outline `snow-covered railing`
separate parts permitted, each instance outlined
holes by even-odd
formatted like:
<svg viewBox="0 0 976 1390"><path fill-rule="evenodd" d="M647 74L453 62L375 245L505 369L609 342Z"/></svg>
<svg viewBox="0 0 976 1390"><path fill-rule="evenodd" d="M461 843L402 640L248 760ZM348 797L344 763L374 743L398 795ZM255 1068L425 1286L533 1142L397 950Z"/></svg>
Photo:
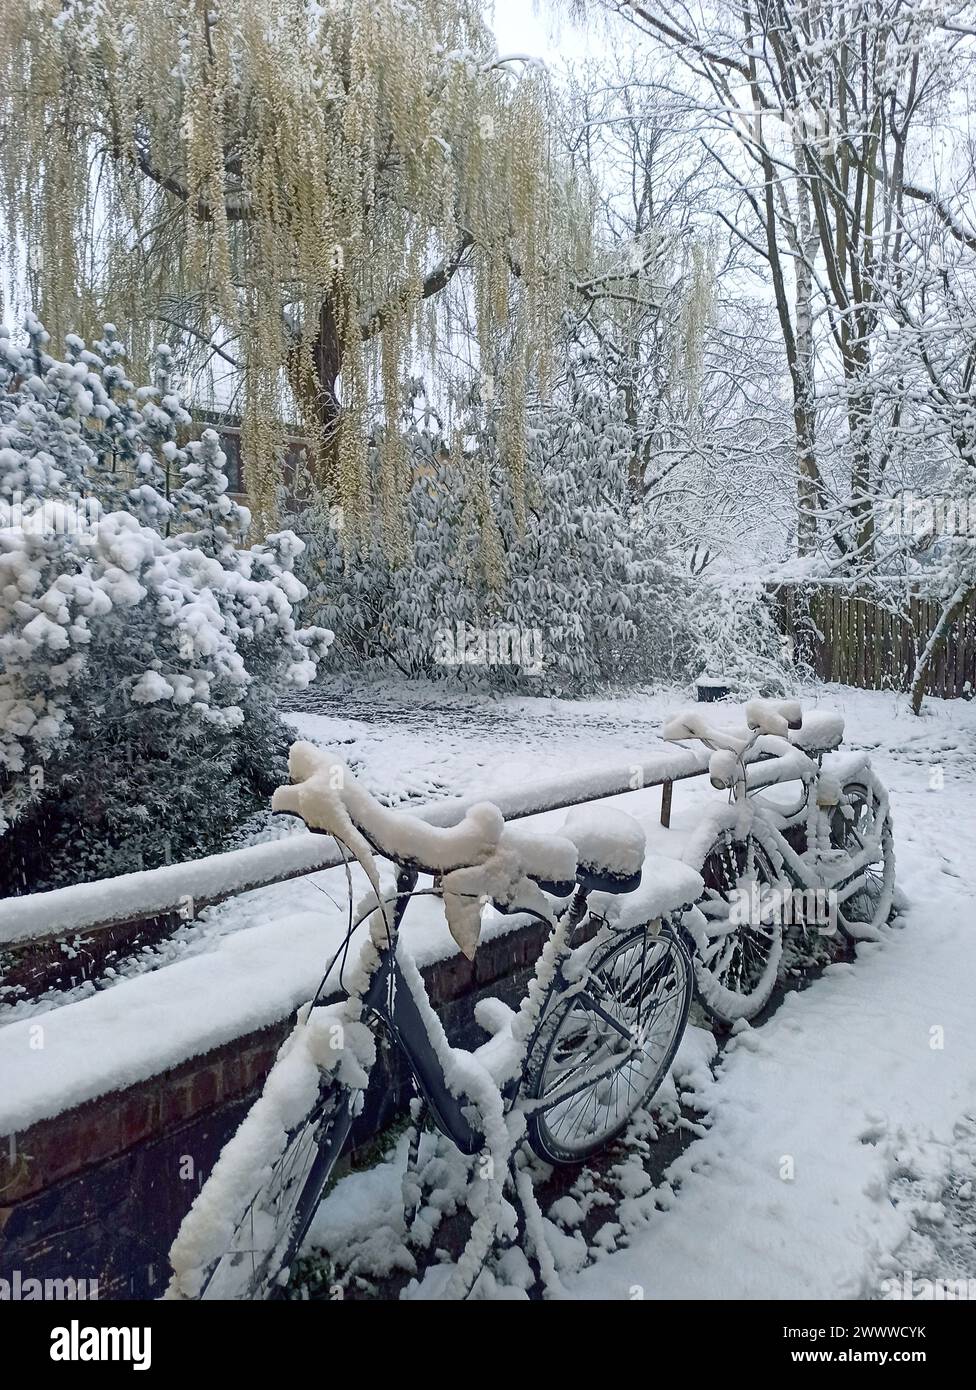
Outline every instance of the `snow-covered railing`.
<svg viewBox="0 0 976 1390"><path fill-rule="evenodd" d="M176 913L187 921L204 907L241 893L341 865L342 858L332 838L298 832L280 840L186 862L20 897L0 899L0 948L15 948L57 939L79 931L94 932L127 923ZM669 823L672 783L707 772L708 754L706 749L669 747L642 761L573 775L510 790L494 789L408 809L432 825L449 826L461 820L469 807L482 800L495 801L508 821L658 785L662 787L662 823ZM768 772L757 766L750 780L762 782L784 777L783 759L775 759Z"/></svg>

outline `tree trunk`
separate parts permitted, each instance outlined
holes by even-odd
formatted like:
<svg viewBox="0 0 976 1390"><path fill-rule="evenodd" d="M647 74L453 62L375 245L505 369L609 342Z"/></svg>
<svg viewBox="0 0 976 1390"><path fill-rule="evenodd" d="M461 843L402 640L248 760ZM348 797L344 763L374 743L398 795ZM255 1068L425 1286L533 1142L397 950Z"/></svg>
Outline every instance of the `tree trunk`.
<svg viewBox="0 0 976 1390"><path fill-rule="evenodd" d="M974 591L970 586L960 585L944 605L942 612L917 662L910 687L911 708L914 714L919 714L929 675L935 658L949 631Z"/></svg>
<svg viewBox="0 0 976 1390"><path fill-rule="evenodd" d="M342 344L333 303L327 299L320 306L315 338L312 342L310 355L295 349L288 357L288 378L292 392L304 416L317 427L318 463L315 473L315 481L326 490L334 489L338 479L337 456L338 430L341 408L338 392L338 381L342 365Z"/></svg>
<svg viewBox="0 0 976 1390"><path fill-rule="evenodd" d="M338 477L337 462L338 428L341 408L338 393L338 381L342 364L342 346L333 303L327 298L320 307L318 330L313 345L312 354L317 379L316 390L317 419L320 433L321 484L335 487Z"/></svg>
<svg viewBox="0 0 976 1390"><path fill-rule="evenodd" d="M874 554L874 520L870 444L870 420L871 412L868 385L870 367L865 338L860 335L845 355L844 362L848 403L847 410L851 457L851 513L854 520L854 563L859 566L871 561Z"/></svg>
<svg viewBox="0 0 976 1390"><path fill-rule="evenodd" d="M337 386L342 363L342 347L334 307L331 300L324 300L320 308L318 330L313 345L312 353L317 375L319 418L324 443L328 442L335 433L340 411Z"/></svg>
<svg viewBox="0 0 976 1390"><path fill-rule="evenodd" d="M808 193L800 186L796 227L784 223L784 230L795 256L794 302L791 316L787 282L778 245L779 218L774 193L774 170L768 151L763 145L761 155L766 181L764 199L764 229L775 300L791 380L797 468L797 547L800 555L812 553L817 545L817 514L823 503L823 488L815 455L816 405L812 301L813 287L812 257L817 239L813 226Z"/></svg>
<svg viewBox="0 0 976 1390"><path fill-rule="evenodd" d="M798 229L801 254L797 257L795 277L795 362L791 373L794 399L793 412L796 446L798 519L797 546L800 557L816 551L818 534L818 515L823 503L823 489L816 458L816 408L813 371L814 354L812 300L813 282L811 262L806 254L811 235L809 210L802 198Z"/></svg>

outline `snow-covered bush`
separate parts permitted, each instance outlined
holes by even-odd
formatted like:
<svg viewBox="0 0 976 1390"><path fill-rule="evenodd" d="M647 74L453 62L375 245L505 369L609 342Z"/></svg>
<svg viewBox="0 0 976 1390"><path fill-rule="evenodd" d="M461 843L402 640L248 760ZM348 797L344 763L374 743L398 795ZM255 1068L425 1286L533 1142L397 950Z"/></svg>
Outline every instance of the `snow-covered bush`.
<svg viewBox="0 0 976 1390"><path fill-rule="evenodd" d="M777 626L769 599L761 584L755 581L725 576L721 578L699 580L694 589L695 667L689 672L692 680L711 679L729 687L733 695L741 698L790 694L797 674L786 640Z"/></svg>
<svg viewBox="0 0 976 1390"><path fill-rule="evenodd" d="M690 659L689 588L653 552L632 510L627 484L631 439L617 403L581 387L564 408L550 408L533 416L526 442L524 517L517 516L503 413L484 409L471 397L452 433L451 449L418 390L405 440L413 480L403 506L404 558L397 563L377 534L365 550L345 547L333 513L324 502L293 521L309 543L300 571L310 590L309 615L337 631L336 657L352 669L378 664L404 673L527 693L576 695L604 684L671 678L682 672Z"/></svg>
<svg viewBox="0 0 976 1390"><path fill-rule="evenodd" d="M25 349L0 330L0 866L16 887L34 888L198 854L220 846L228 831L280 778L287 733L273 710L278 689L308 684L332 633L295 626L295 610L307 593L293 571L302 543L287 532L245 549L248 514L229 499L217 435L178 448L176 431L189 420L170 387L168 354L159 353L156 386L134 393L121 368L121 350L111 329L98 355L73 338L64 362L46 352L47 335L34 319Z"/></svg>

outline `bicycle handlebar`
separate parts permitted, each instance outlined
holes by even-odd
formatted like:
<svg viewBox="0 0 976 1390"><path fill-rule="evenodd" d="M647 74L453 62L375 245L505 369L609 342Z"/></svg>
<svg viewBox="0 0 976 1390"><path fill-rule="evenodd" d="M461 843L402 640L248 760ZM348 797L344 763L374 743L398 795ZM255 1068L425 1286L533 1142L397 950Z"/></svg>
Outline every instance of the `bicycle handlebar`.
<svg viewBox="0 0 976 1390"><path fill-rule="evenodd" d="M308 742L296 742L291 748L288 761L293 784L277 788L272 798L272 810L298 814L311 829L341 838L360 857L355 839L361 836L370 850L394 862L433 875L479 866L501 851L514 858L522 874L559 888L573 883L577 867L577 849L566 837L534 833L506 826L500 809L488 800L471 807L459 823L450 827L433 826L410 812L386 808L360 784L344 763Z"/></svg>
<svg viewBox="0 0 976 1390"><path fill-rule="evenodd" d="M745 712L749 733L744 736L709 725L703 714L695 709L688 709L671 719L663 728L662 737L670 742L697 738L713 749L727 750L741 757L764 735L788 738L789 732L802 728L802 710L799 702L758 699L746 703Z"/></svg>
<svg viewBox="0 0 976 1390"><path fill-rule="evenodd" d="M757 699L746 703L745 710L747 722L750 728L758 730L763 733L786 737L789 731L799 731L802 727L803 714L800 702L793 700L777 701L766 699Z"/></svg>
<svg viewBox="0 0 976 1390"><path fill-rule="evenodd" d="M690 739L698 739L710 747L727 750L741 756L755 739L757 734L743 736L734 734L729 731L712 727L698 711L689 709L674 717L667 723L662 731L662 737L669 741L682 741Z"/></svg>
<svg viewBox="0 0 976 1390"><path fill-rule="evenodd" d="M374 853L418 872L441 876L441 887L449 930L464 954L473 960L480 933L481 907L488 899L509 910L520 908L545 916L548 909L542 888L564 897L574 888L578 853L573 842L559 836L536 834L506 826L500 809L489 801L472 806L459 824L447 828L435 826L408 812L386 809L358 782L344 763L308 742L296 742L291 748L288 761L293 784L277 788L272 798L272 810L300 815L310 829L329 834L346 844L370 879L379 913L376 927L388 941L389 927Z"/></svg>

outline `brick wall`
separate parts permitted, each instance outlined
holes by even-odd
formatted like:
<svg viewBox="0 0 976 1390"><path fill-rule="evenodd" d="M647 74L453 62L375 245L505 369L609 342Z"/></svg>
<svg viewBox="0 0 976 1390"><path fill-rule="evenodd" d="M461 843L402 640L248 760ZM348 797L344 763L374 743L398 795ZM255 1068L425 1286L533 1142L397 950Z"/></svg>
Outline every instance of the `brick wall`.
<svg viewBox="0 0 976 1390"><path fill-rule="evenodd" d="M98 1280L100 1298L156 1298L169 1277L166 1254L184 1215L220 1151L256 1096L292 1021L247 1035L120 1092L107 1095L0 1140L0 1277L9 1280L16 1269L23 1278ZM520 999L541 946L540 927L528 925L483 944L474 963L456 955L424 970L426 985L452 1044L472 1047L485 1039L473 1018L474 1004L484 995L495 995L514 1005ZM404 1109L412 1090L400 1057L382 1047L362 1112L353 1131L352 1144L362 1144Z"/></svg>

